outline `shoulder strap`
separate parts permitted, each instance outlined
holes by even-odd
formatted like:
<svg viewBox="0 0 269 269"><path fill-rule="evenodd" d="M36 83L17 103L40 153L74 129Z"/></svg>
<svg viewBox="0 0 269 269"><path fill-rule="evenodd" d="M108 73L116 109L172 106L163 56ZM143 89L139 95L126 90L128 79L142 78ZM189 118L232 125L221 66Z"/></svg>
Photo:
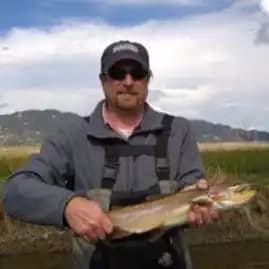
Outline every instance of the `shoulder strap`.
<svg viewBox="0 0 269 269"><path fill-rule="evenodd" d="M116 145L107 144L104 148L105 150L105 156L104 173L103 178L101 184L101 188L109 189L113 189L114 183L115 185L116 177L118 172L119 164L119 157L118 152L117 152L115 147Z"/></svg>
<svg viewBox="0 0 269 269"><path fill-rule="evenodd" d="M105 160L104 175L101 187L104 188L112 189L115 183L118 171L119 165L119 157L126 156L132 156L136 157L140 155L146 155L155 156L155 167L157 176L159 181L164 180L169 180L169 174L170 170L169 167L169 163L167 153L168 140L170 135L171 129L171 125L174 117L167 114L165 114L163 118L162 123L164 127L161 132L157 134L157 142L155 146L145 145L130 145L123 142L116 143L112 144L110 143L105 146Z"/></svg>
<svg viewBox="0 0 269 269"><path fill-rule="evenodd" d="M157 134L157 142L155 146L145 145L129 145L123 142L114 143L111 141L104 146L105 151L105 155L104 174L101 185L101 188L109 189L113 189L118 171L119 165L119 157L124 156L132 156L136 157L143 154L146 155L155 156L155 167L158 180L169 180L169 163L167 155L167 151L168 141L170 135L171 129L171 125L174 118L172 115L165 114L162 120L162 123L164 127L162 131ZM83 118L88 122L90 121L90 117Z"/></svg>
<svg viewBox="0 0 269 269"><path fill-rule="evenodd" d="M169 166L169 162L167 154L168 140L171 132L171 128L172 122L174 118L173 116L166 114L165 114L163 118L162 123L164 127L162 131L158 136L157 139L157 143L155 147L155 163L156 173L159 181L162 180L168 180L169 178L169 173L170 171Z"/></svg>
<svg viewBox="0 0 269 269"><path fill-rule="evenodd" d="M119 157L126 157L131 156L136 157L140 155L145 155L154 156L155 154L155 146L147 145L130 145L124 142L118 141L114 143L105 143L104 150L105 148L105 156L104 173L101 185L102 188L111 189L112 189L115 183L117 174L118 173L119 163Z"/></svg>

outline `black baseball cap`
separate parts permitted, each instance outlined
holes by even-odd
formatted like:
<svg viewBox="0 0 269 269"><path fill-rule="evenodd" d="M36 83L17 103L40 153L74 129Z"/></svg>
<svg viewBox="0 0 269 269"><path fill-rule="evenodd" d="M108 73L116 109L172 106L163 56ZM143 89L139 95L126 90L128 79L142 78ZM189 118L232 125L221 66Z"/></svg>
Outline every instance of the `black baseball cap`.
<svg viewBox="0 0 269 269"><path fill-rule="evenodd" d="M121 60L126 60L128 59L133 60L141 64L141 65L146 71L150 71L149 59L149 55L146 48L141 44L136 42L132 42L127 40L125 41L118 41L111 44L107 47L105 49L102 55L101 60L101 73L107 73L110 68L116 63Z"/></svg>

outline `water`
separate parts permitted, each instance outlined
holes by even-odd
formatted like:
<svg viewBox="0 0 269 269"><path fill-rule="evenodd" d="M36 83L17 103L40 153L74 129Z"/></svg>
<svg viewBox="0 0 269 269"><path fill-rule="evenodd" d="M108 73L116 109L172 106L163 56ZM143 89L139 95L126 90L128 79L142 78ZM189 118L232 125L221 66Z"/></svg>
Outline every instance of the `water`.
<svg viewBox="0 0 269 269"><path fill-rule="evenodd" d="M67 269L71 268L71 260L69 255L65 254L55 254L51 255L45 254L37 254L39 255L34 254L28 255L3 256L5 257L0 256L0 269Z"/></svg>
<svg viewBox="0 0 269 269"><path fill-rule="evenodd" d="M257 241L241 243L235 243L194 247L191 249L191 253L194 265L194 269L269 269L269 242ZM40 255L23 255L0 257L0 269L23 269L25 268L30 269L67 269L71 268L71 263L70 256L66 254Z"/></svg>
<svg viewBox="0 0 269 269"><path fill-rule="evenodd" d="M195 269L260 269L269 269L269 242L257 241L251 241L253 242L238 243L234 243L218 245L201 246L192 248L192 254L193 262L195 265Z"/></svg>

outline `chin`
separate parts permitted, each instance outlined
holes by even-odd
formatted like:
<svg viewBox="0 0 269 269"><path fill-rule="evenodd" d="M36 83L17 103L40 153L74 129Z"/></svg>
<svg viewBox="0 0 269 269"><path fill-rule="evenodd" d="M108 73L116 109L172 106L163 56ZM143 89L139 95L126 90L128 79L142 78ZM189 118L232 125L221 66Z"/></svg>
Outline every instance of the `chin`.
<svg viewBox="0 0 269 269"><path fill-rule="evenodd" d="M139 105L137 104L118 104L118 106L121 110L132 111L130 110L135 110L139 108Z"/></svg>
<svg viewBox="0 0 269 269"><path fill-rule="evenodd" d="M126 99L124 100L118 100L117 105L120 109L125 110L132 110L137 109L140 105L139 106L139 101L136 99Z"/></svg>

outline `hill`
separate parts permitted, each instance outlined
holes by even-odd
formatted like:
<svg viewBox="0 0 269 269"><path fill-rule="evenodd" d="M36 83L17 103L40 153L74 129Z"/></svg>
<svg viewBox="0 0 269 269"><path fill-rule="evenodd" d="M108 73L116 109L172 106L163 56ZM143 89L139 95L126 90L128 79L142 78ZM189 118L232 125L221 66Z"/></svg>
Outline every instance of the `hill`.
<svg viewBox="0 0 269 269"><path fill-rule="evenodd" d="M18 112L6 115L0 115L0 145L33 145L40 144L44 137L54 132L54 131L60 123L68 118L73 113L63 113L56 110L28 110L26 111ZM214 141L218 142L237 141L269 141L269 133L264 131L254 130L246 130L233 128L229 126L221 124L215 124L202 120L192 120L191 123L196 134L198 141L203 142L210 142Z"/></svg>

